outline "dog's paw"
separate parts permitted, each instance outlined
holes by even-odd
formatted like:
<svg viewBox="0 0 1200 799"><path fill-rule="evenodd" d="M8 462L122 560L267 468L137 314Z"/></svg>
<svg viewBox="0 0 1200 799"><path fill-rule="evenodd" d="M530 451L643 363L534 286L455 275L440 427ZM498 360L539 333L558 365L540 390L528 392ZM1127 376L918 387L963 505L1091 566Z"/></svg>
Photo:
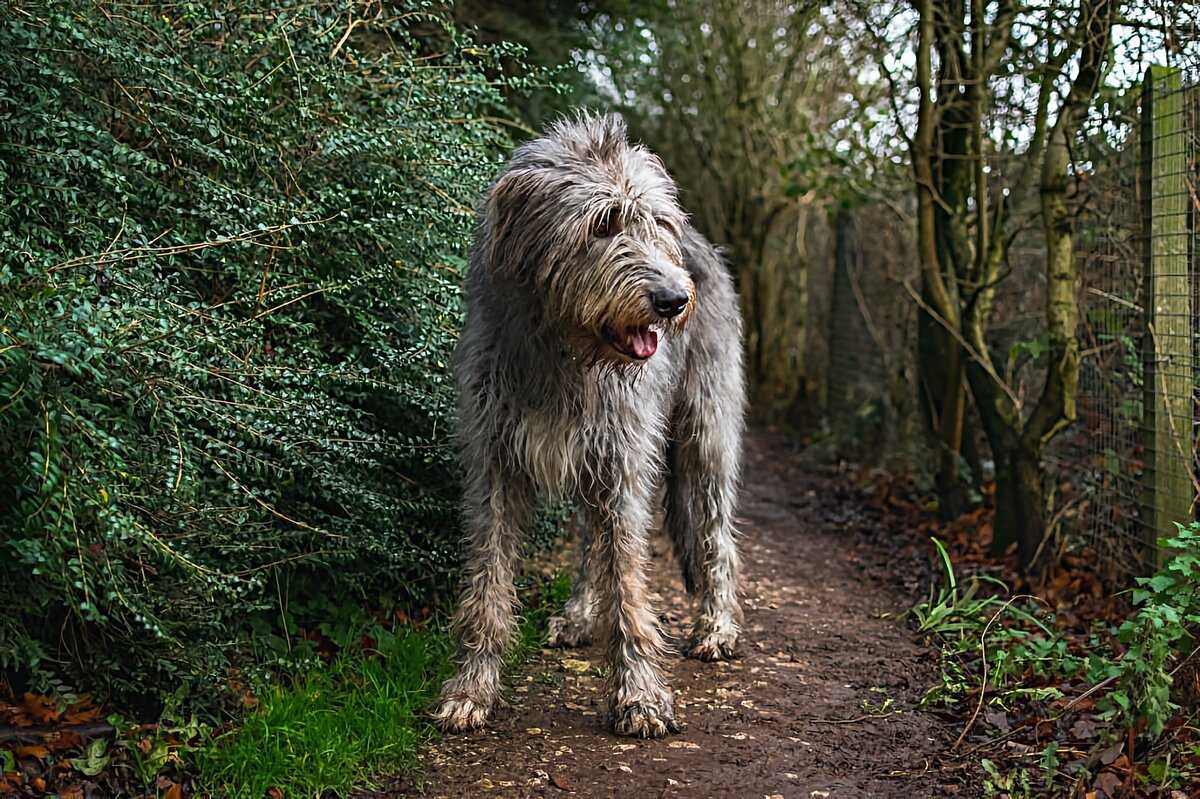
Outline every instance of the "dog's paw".
<svg viewBox="0 0 1200 799"><path fill-rule="evenodd" d="M683 728L675 719L670 703L656 703L649 701L633 701L615 708L612 712L611 725L614 733L621 736L644 738L659 738L668 734L681 732Z"/></svg>
<svg viewBox="0 0 1200 799"><path fill-rule="evenodd" d="M734 629L695 631L692 636L687 647L687 656L699 660L709 662L732 659L736 653L736 646L738 635L736 628Z"/></svg>
<svg viewBox="0 0 1200 799"><path fill-rule="evenodd" d="M485 726L491 707L464 696L458 695L443 698L432 715L433 722L444 732L449 733L457 733L480 729Z"/></svg>
<svg viewBox="0 0 1200 799"><path fill-rule="evenodd" d="M565 616L556 616L549 619L548 626L547 645L552 648L575 648L587 646L591 643L592 639L591 625Z"/></svg>

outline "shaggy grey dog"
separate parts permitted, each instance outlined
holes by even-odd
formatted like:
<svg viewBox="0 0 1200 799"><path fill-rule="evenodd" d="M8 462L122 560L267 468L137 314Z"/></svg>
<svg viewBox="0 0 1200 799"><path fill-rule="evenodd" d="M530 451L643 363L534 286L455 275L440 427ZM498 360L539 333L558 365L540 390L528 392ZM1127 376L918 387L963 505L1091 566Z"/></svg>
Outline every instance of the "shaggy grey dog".
<svg viewBox="0 0 1200 799"><path fill-rule="evenodd" d="M468 316L455 356L461 462L465 472L465 520L469 535L466 583L455 621L462 656L457 674L445 683L435 717L445 731L482 727L497 698L504 650L514 628L514 576L523 537L540 496L576 498L588 528L575 594L551 627L551 644L571 646L589 641L595 619L599 639L608 641L610 723L617 734L656 737L678 729L663 668L664 641L648 599L647 560L656 491L665 480L665 523L690 591L702 600L687 652L706 661L732 656L742 617L737 597L738 559L732 521L743 427L744 397L739 306L729 275L713 247L689 225L662 161L643 147L629 143L620 118L583 115L553 125L544 135L520 147L484 199L467 282Z"/></svg>

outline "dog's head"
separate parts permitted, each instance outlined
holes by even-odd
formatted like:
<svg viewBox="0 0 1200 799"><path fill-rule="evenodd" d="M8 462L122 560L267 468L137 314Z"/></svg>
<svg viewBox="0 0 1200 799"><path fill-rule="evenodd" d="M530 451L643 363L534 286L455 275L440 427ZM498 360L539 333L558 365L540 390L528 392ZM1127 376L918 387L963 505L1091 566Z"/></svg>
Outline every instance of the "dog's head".
<svg viewBox="0 0 1200 799"><path fill-rule="evenodd" d="M548 322L558 326L573 347L592 358L618 364L640 363L655 355L660 335L670 335L684 326L695 301L695 287L683 264L681 243L687 217L677 204L675 186L659 158L642 146L628 143L624 122L618 117L583 114L554 124L544 135L521 146L489 191L482 212L481 248L490 268L498 275L527 284L539 295Z"/></svg>

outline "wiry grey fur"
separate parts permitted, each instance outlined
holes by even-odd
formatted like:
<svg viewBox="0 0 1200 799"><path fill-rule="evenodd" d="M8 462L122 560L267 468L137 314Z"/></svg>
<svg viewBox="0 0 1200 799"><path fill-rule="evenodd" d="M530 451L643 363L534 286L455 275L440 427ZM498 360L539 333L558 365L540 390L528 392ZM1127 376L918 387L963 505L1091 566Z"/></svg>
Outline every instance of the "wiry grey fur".
<svg viewBox="0 0 1200 799"><path fill-rule="evenodd" d="M588 528L575 594L551 625L551 644L573 646L589 641L595 619L610 662L608 706L612 727L618 734L654 737L676 730L672 694L663 674L663 637L647 596L647 551L656 489L665 478L665 522L690 590L700 595L700 608L688 650L691 656L711 661L732 655L742 617L737 598L738 558L732 521L743 427L744 395L738 303L729 275L713 247L689 225L663 164L643 147L629 143L620 118L583 115L553 125L546 134L520 147L484 199L467 281L468 318L454 358L459 394L459 445L465 476L465 519L470 539L466 581L455 623L462 655L458 673L444 685L435 718L446 731L482 727L498 696L503 653L513 630L517 557L539 495L577 497ZM619 331L642 330L649 324L662 335L656 352L644 361L615 347ZM679 315L654 310L653 292L687 303Z"/></svg>

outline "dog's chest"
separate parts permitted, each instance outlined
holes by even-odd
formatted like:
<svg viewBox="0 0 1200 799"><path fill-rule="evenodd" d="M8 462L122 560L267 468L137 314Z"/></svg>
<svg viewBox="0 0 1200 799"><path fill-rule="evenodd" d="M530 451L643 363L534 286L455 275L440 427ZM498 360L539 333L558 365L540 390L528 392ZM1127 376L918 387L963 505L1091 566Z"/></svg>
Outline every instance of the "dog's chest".
<svg viewBox="0 0 1200 799"><path fill-rule="evenodd" d="M512 427L511 451L541 490L553 496L562 496L573 492L586 479L602 479L614 469L625 470L632 463L650 464L663 450L670 391L665 375L653 371L639 379L615 376L589 377L550 395L537 398L519 412Z"/></svg>

